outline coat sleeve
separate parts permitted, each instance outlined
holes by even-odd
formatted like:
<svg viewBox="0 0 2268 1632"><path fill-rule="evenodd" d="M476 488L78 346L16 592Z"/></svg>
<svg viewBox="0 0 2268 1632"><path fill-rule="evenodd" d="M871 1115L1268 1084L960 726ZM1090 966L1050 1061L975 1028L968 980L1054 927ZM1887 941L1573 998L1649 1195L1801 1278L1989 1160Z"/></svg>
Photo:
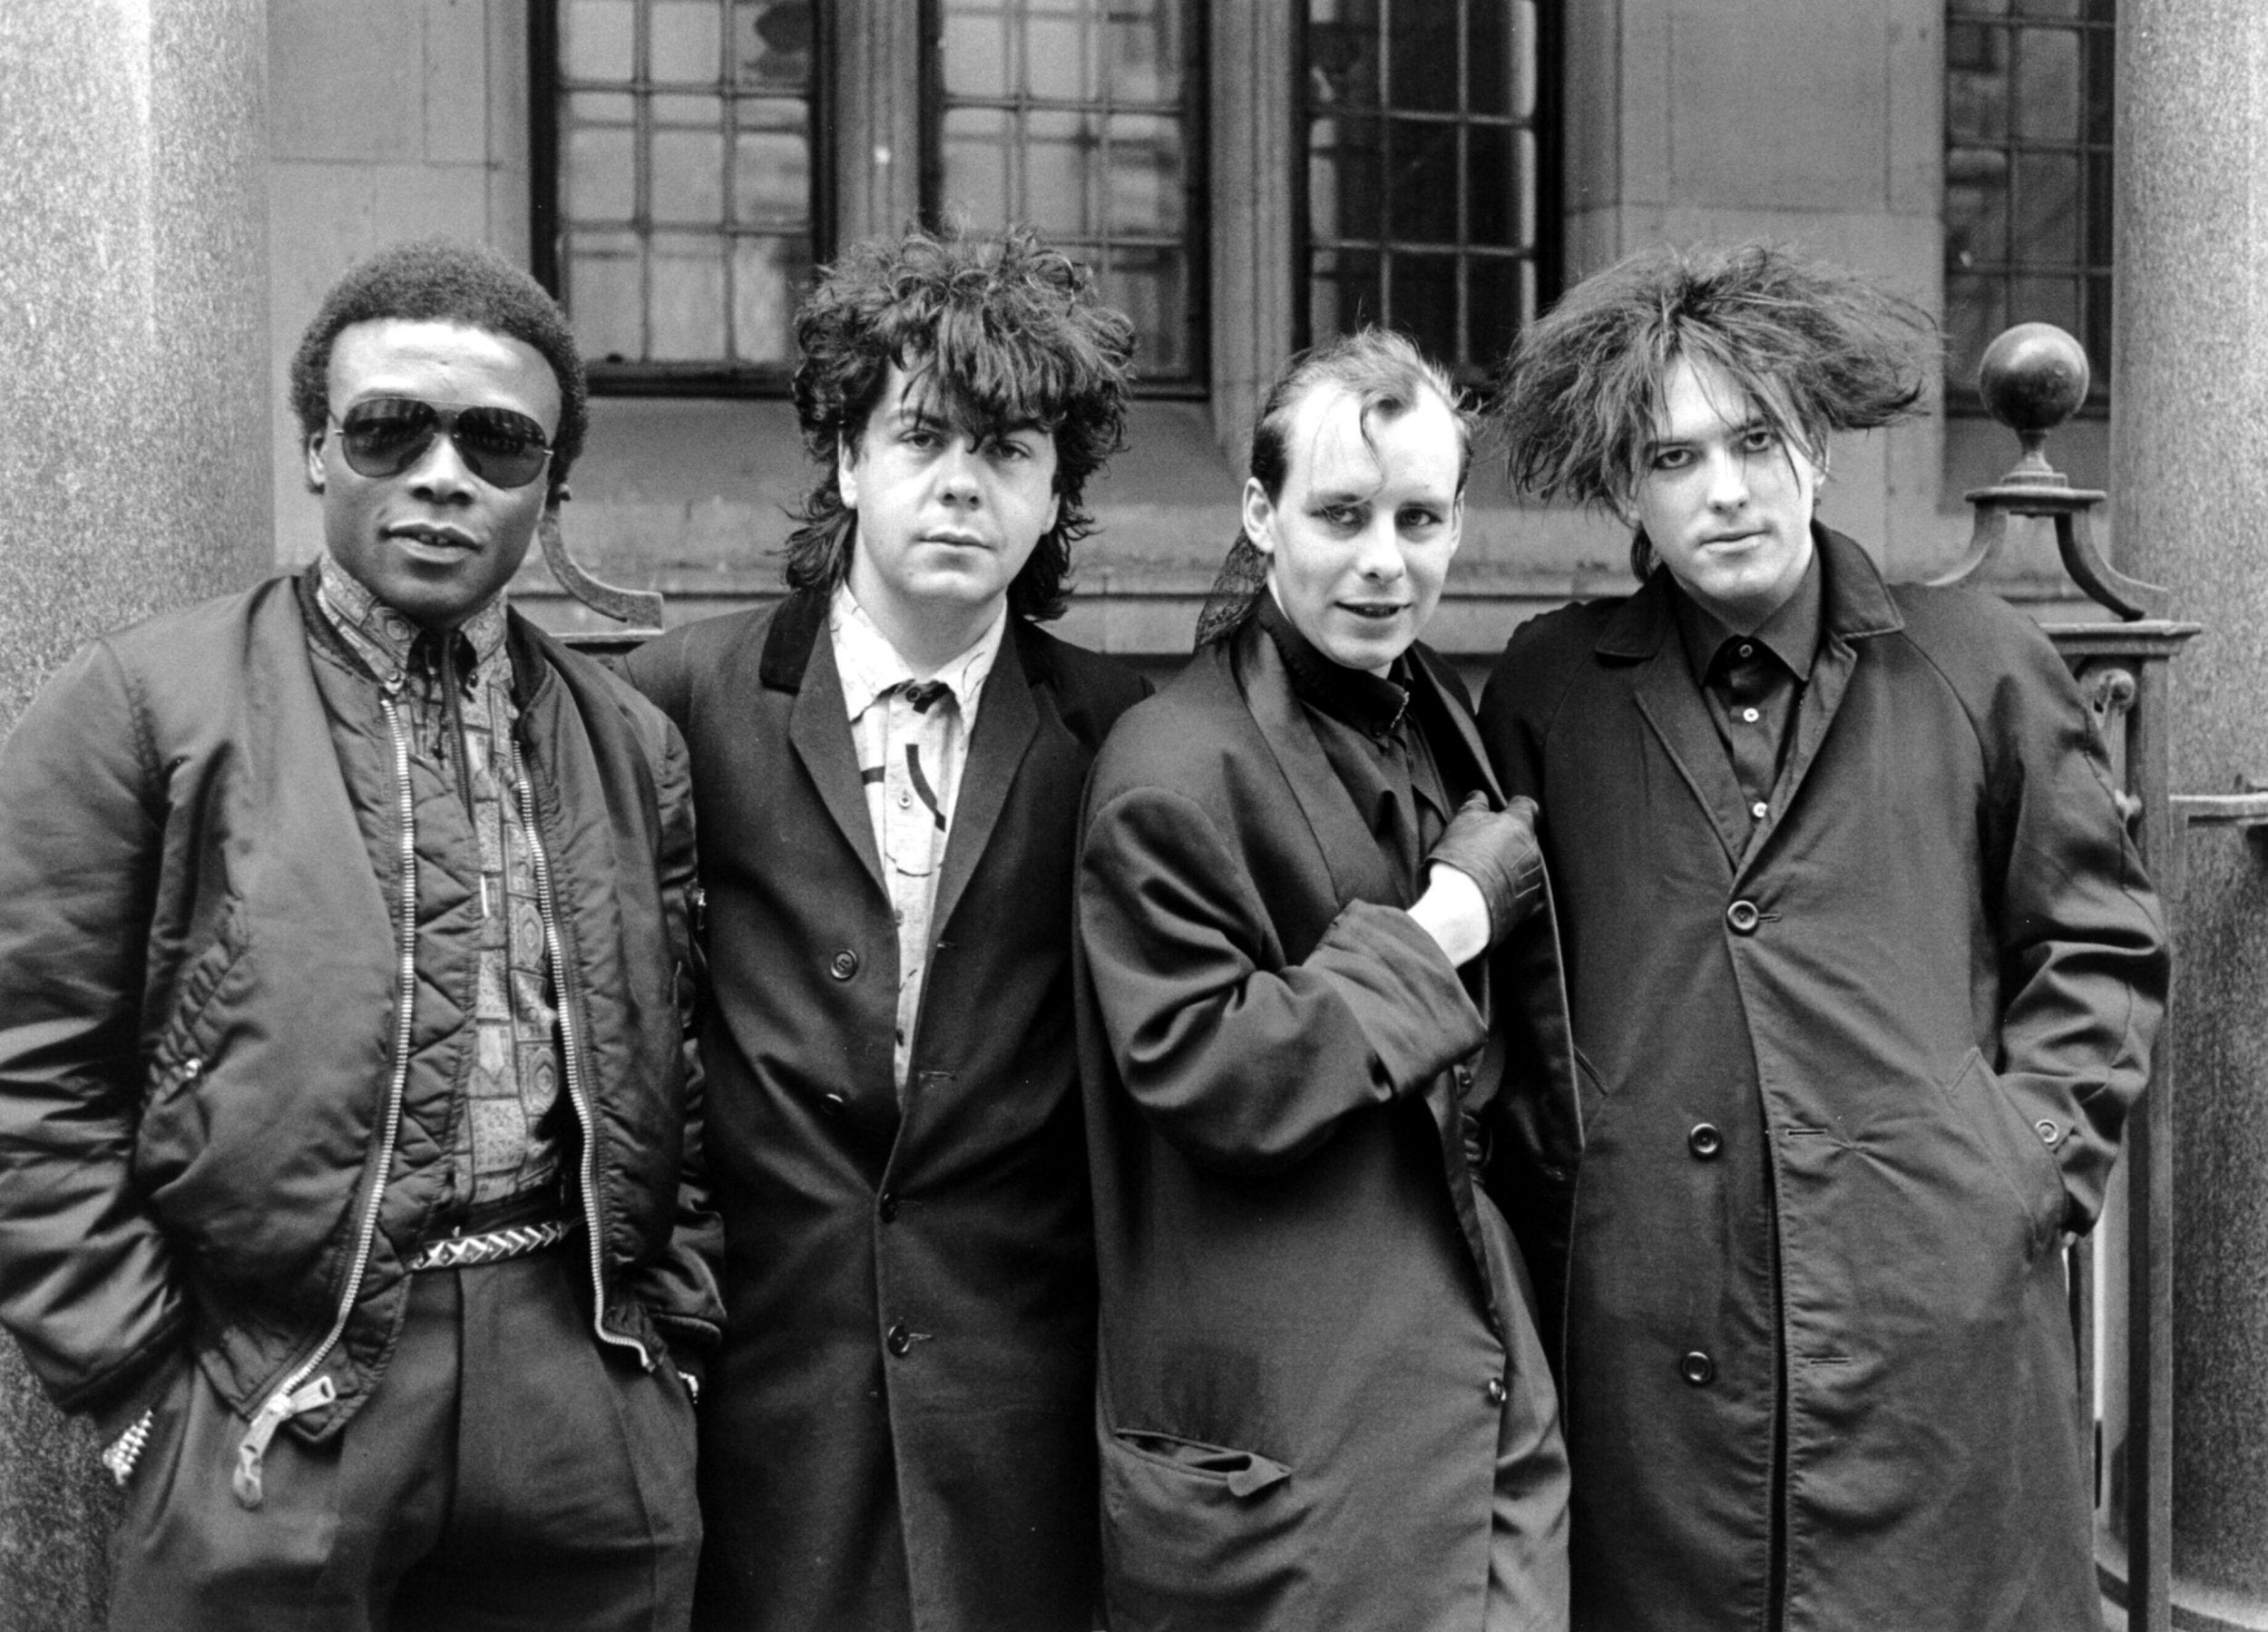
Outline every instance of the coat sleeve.
<svg viewBox="0 0 2268 1632"><path fill-rule="evenodd" d="M2164 1011L2171 959L2162 911L2115 797L2108 758L2060 656L2028 625L2014 631L2019 654L1997 682L1980 728L1987 742L1993 856L2000 868L1998 931L2001 967L2000 1086L2055 1151L2066 1190L2065 1228L2083 1232L2094 1224L2119 1148L2126 1112L2146 1084L2152 1042Z"/></svg>
<svg viewBox="0 0 2268 1632"><path fill-rule="evenodd" d="M131 1168L142 1088L140 1040L144 969L164 832L159 774L128 679L109 647L96 644L76 657L35 699L0 748L0 1319L18 1339L31 1368L61 1407L109 1414L180 1349L188 1317L167 1241L145 1210Z"/></svg>
<svg viewBox="0 0 2268 1632"><path fill-rule="evenodd" d="M668 725L664 754L655 779L661 834L657 859L667 931L679 972L677 982L683 1066L683 1151L676 1223L670 1251L646 1268L637 1292L666 1334L685 1369L690 1370L720 1341L722 1309L718 1280L723 1252L722 1223L709 1197L704 1151L704 1080L697 1041L699 1010L707 981L694 925L699 910L694 817L688 755L676 726Z"/></svg>
<svg viewBox="0 0 2268 1632"><path fill-rule="evenodd" d="M1084 836L1077 907L1081 944L1118 1074L1133 1100L1160 1134L1195 1162L1231 1173L1263 1174L1286 1169L1318 1148L1344 1119L1421 1090L1440 1072L1481 1046L1486 1028L1453 969L1430 936L1403 910L1359 901L1344 908L1304 961L1286 964L1251 876L1203 808L1188 796L1153 786L1119 792L1091 810Z"/></svg>

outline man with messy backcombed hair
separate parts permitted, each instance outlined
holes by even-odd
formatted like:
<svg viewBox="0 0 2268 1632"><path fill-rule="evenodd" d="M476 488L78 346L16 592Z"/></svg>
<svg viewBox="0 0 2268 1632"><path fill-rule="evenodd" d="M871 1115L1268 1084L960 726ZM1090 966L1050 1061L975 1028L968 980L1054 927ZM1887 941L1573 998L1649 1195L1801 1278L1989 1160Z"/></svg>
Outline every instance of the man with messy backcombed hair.
<svg viewBox="0 0 2268 1632"><path fill-rule="evenodd" d="M703 1421L701 1625L734 1628L1055 1628L1090 1626L1099 1572L1092 1414L1095 1269L1070 1016L1070 865L1080 789L1104 731L1144 688L1128 670L1045 634L1036 621L1059 613L1085 484L1120 441L1132 326L1097 299L1089 272L1022 230L993 238L910 236L854 248L824 274L800 314L797 403L819 474L788 550L789 596L775 610L696 624L634 654L631 675L682 728L691 750L714 1002L702 1046L716 1109L707 1148L727 1228L728 1334Z"/></svg>
<svg viewBox="0 0 2268 1632"><path fill-rule="evenodd" d="M1889 424L1920 397L1931 345L1926 319L1852 274L1769 247L1640 255L1579 287L1517 345L1500 404L1515 478L1533 492L1601 504L1633 527L1637 593L1551 612L1517 630L1485 692L1481 728L1506 788L1534 796L1563 923L1586 1127L1563 1298L1567 1433L1574 1480L1571 1556L1576 1626L1624 1632L1899 1627L2054 1632L2097 1617L2087 1476L2060 1246L2093 1223L2163 1006L2168 963L2161 914L2118 808L2104 749L2064 663L2033 624L1986 592L1887 584L1865 550L1814 519L1832 434Z"/></svg>

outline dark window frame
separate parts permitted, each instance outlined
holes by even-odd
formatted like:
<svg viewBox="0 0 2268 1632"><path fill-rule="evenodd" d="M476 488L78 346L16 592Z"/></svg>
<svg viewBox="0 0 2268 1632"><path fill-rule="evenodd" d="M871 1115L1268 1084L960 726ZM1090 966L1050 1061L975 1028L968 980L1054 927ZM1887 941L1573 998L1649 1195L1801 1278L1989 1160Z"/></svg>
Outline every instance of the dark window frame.
<svg viewBox="0 0 2268 1632"><path fill-rule="evenodd" d="M1547 310L1565 289L1564 188L1567 149L1563 104L1565 72L1563 0L1536 0L1536 103L1530 126L1535 143L1535 239L1527 258L1535 269L1537 316ZM1292 210L1294 346L1303 351L1315 343L1313 310L1313 242L1309 171L1312 112L1307 90L1310 67L1310 27L1304 2L1292 17L1290 175ZM1482 361L1448 363L1452 378L1481 400L1493 389L1503 358ZM1469 6L1488 0L1458 0L1461 27ZM1382 200L1382 217L1391 214L1392 202ZM1382 102L1377 117L1393 116ZM1461 254L1463 244L1445 246ZM1376 242L1391 246L1393 240L1381 237ZM1395 2L1383 0L1382 11Z"/></svg>
<svg viewBox="0 0 2268 1632"><path fill-rule="evenodd" d="M560 123L559 15L555 0L535 0L528 7L531 272L556 298L562 297ZM585 358L586 377L591 395L657 397L692 396L779 398L788 396L793 364L733 365L710 362L619 362ZM813 0L812 83L807 99L813 264L823 265L834 254L836 206L831 136L835 110L833 79L836 60L834 5L826 0Z"/></svg>
<svg viewBox="0 0 2268 1632"><path fill-rule="evenodd" d="M1138 366L1134 394L1142 398L1207 400L1212 393L1210 359L1211 244L1215 232L1209 210L1210 0L1185 0L1182 81L1188 97L1183 129L1188 146L1182 191L1183 249L1188 263L1188 311L1185 340L1190 363L1186 376L1152 378ZM941 225L944 181L943 127L946 100L942 61L945 0L919 0L922 41L918 93L921 137L920 207L922 222L933 230ZM1068 101L1031 102L1012 94L997 100L1020 112L1032 106L1047 111L1101 111L1108 106ZM1077 258L1083 245L1068 244L1065 250ZM1110 242L1106 226L1101 242ZM1101 262L1090 261L1099 274Z"/></svg>
<svg viewBox="0 0 2268 1632"><path fill-rule="evenodd" d="M2093 368L2080 418L2107 418L2110 402L2108 336L2113 289L2111 218L2116 166L2114 75L2117 22L2115 0L2101 0L2106 15L2047 16L2014 10L1988 12L1960 0L1948 0L1944 14L1946 108L1941 151L1950 193L1955 152L1998 152L2003 160L2005 243L2000 259L1958 266L1953 235L1948 230L1941 275L1950 318L1954 279L1996 279L2001 288L2006 323L2026 322L2032 315L2014 310L2015 285L2023 277L2068 278L2078 283L2077 339L2087 347ZM2080 98L2076 139L2045 138L2021 135L2016 90L2024 35L2067 34L2078 38ZM2022 207L2020 154L2072 154L2077 165L2078 192L2074 229L2078 258L2070 261L2038 260L2023 255L2014 235ZM2006 128L1998 138L1955 136L1952 80L1957 73L1977 71L1974 62L1963 59L1963 44L1999 35L2009 86ZM1976 387L1972 358L1949 359L1943 402L1948 417L1970 418L1989 415ZM2099 129L2088 118L2090 102L2099 88L2106 112Z"/></svg>

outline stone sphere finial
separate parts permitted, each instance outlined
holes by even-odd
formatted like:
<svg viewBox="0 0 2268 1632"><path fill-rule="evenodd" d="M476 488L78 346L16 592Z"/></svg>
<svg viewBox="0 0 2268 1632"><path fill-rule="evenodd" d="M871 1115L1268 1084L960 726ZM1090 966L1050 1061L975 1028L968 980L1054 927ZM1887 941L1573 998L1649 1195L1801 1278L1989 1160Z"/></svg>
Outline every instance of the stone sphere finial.
<svg viewBox="0 0 2268 1632"><path fill-rule="evenodd" d="M2091 371L2083 346L2064 329L2045 322L2028 322L2006 329L1986 349L1979 367L1978 383L1980 396L1993 417L2018 432L2025 454L2019 468L2045 473L2048 469L2042 450L2048 433L2069 418L2086 400Z"/></svg>

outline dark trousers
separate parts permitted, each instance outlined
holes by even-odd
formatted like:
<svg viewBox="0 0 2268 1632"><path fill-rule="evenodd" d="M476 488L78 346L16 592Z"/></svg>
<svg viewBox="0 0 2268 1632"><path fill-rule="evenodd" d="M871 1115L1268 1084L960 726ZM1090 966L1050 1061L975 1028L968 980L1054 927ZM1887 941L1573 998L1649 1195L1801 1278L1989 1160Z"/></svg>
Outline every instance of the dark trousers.
<svg viewBox="0 0 2268 1632"><path fill-rule="evenodd" d="M680 1381L666 1363L650 1373L596 1341L572 1278L582 1266L580 1242L494 1266L415 1275L402 1337L372 1397L336 1438L315 1447L279 1432L266 1453L264 1505L247 1510L233 1496L230 1477L245 1425L191 1366L161 1402L112 1545L112 1632L499 1632L504 1628L611 1632L679 1632L687 1625L700 1532L694 1482L694 1418Z"/></svg>

